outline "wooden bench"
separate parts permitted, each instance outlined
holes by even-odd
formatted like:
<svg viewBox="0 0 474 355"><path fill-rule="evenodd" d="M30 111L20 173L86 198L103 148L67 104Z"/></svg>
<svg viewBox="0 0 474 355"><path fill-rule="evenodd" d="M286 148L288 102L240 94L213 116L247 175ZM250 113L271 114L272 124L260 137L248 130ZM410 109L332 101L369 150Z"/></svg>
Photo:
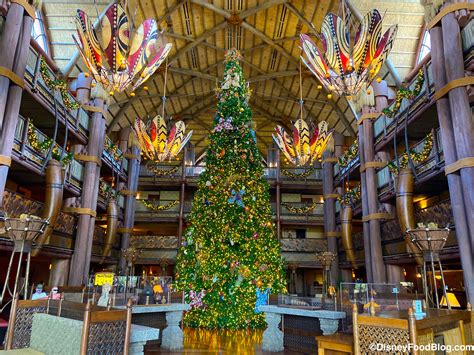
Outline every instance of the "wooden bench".
<svg viewBox="0 0 474 355"><path fill-rule="evenodd" d="M318 355L331 354L331 355L342 354L353 354L354 345L353 336L350 334L339 333L335 333L335 334L327 336L322 335L316 336L316 340L318 345Z"/></svg>

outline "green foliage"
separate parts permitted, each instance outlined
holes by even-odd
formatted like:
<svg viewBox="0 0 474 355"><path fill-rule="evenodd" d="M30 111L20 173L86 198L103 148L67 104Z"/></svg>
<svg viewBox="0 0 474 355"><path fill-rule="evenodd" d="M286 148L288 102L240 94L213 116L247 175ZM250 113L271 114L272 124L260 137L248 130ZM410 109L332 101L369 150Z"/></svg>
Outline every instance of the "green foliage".
<svg viewBox="0 0 474 355"><path fill-rule="evenodd" d="M280 246L275 234L270 203L269 186L263 176L263 169L252 126L251 111L248 105L249 94L238 59L239 53L232 49L227 56L224 81L217 94L218 106L206 158L206 169L200 176L190 218L190 225L185 234L177 258L176 288L185 291L186 301L191 303L192 308L185 316L184 323L193 327L228 329L262 328L265 324L263 313L255 314L256 290L270 288L272 293L285 292L286 283ZM200 300L199 293L206 294Z"/></svg>

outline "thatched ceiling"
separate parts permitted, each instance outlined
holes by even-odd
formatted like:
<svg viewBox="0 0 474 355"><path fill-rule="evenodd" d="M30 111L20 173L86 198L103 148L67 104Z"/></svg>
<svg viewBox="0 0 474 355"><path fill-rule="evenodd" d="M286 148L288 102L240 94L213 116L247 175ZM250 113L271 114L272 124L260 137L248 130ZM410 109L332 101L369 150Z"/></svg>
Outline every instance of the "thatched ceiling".
<svg viewBox="0 0 474 355"><path fill-rule="evenodd" d="M136 9L136 23L153 15L174 47L168 58L169 68L167 94L166 114L186 121L188 129L194 129L192 142L196 145L198 151L204 148L212 121L216 102L213 90L223 75L223 60L225 51L231 47L236 47L242 51L244 72L254 93L250 102L254 113L259 144L262 150L271 144L271 134L278 121L287 125L299 116L299 85L298 70L300 53L298 33L311 33L308 24L312 22L318 30L327 11L338 12L339 0L184 0L129 1L131 9ZM386 11L386 24L398 23L401 27L391 57L399 74L403 78L413 66L423 23L423 9L417 0L375 0L351 0L354 6L364 13L371 7L377 7L382 13ZM61 69L66 68L75 50L71 36L75 30L73 18L78 7L92 15L102 12L107 2L98 2L96 7L93 0L70 1L44 0L43 7L53 58ZM163 93L163 72L159 70L147 83L149 91L138 90L134 98L118 93L112 98L109 109L109 129L114 130L129 126L136 116L151 117L161 112L161 97ZM346 135L353 135L356 128L354 116L345 99L327 99L325 92L317 89L318 81L306 72L303 79L303 90L305 115L314 121L327 120L332 128ZM83 65L79 59L72 76ZM237 14L241 22L235 25L233 14ZM393 82L385 69L383 75Z"/></svg>

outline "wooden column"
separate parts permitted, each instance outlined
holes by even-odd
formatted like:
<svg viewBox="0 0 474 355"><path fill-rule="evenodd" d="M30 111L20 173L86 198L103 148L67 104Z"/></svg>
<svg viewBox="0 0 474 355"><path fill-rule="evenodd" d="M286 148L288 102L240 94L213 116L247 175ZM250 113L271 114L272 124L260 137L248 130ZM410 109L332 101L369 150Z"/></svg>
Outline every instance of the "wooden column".
<svg viewBox="0 0 474 355"><path fill-rule="evenodd" d="M281 167L280 158L280 151L277 147L277 149L275 149L276 159L276 199L275 203L276 215L277 236L278 240L282 238L281 223L281 191L280 170L280 165Z"/></svg>
<svg viewBox="0 0 474 355"><path fill-rule="evenodd" d="M462 86L449 91L448 95L450 106L457 156L458 160L466 158L474 159L474 124L466 86ZM443 39L444 59L447 83L465 77L463 48L462 49L460 26L453 12L442 17L441 24ZM474 252L474 167L467 167L460 170L461 180L464 199L464 204L468 223L471 234L470 248Z"/></svg>
<svg viewBox="0 0 474 355"><path fill-rule="evenodd" d="M447 175L451 203L456 229L456 233L463 270L464 276L464 281L469 301L473 303L474 297L474 286L473 253L472 241L474 238L474 231L470 229L468 222L468 215L465 206L461 176L458 172ZM447 165L454 163L458 158L456 147L455 134L453 127L453 120L451 116L450 103L447 95L437 100L436 104L444 155L445 163ZM431 42L432 71L436 90L440 90L447 82L443 46L443 35L440 27L435 27L430 30Z"/></svg>
<svg viewBox="0 0 474 355"><path fill-rule="evenodd" d="M368 222L368 227L370 242L370 258L372 277L370 282L381 283L386 282L386 275L383 260L381 241L381 237L380 220L370 218ZM376 171L375 168L365 168L365 189L362 190L362 194L366 195L367 207L364 217L368 217L379 212L379 208ZM364 143L362 149L359 145L359 149L362 153L365 160L360 162L361 166L366 163L375 161L374 138L373 122L369 119L365 119L362 124L362 131ZM362 110L362 114L370 113L370 109L365 105Z"/></svg>
<svg viewBox="0 0 474 355"><path fill-rule="evenodd" d="M11 162L11 157L14 138L18 117L22 94L22 90L23 80L29 48L33 19L28 12L34 13L34 8L27 4L23 6L28 7L28 11L18 3L11 3L6 18L4 22L0 39L0 67L4 67L4 74L0 75L0 207L2 207L2 202L8 173ZM18 82L16 84L13 79L7 77L7 72L11 72Z"/></svg>
<svg viewBox="0 0 474 355"><path fill-rule="evenodd" d="M75 246L71 264L71 271L69 279L70 285L80 285L86 283L89 271L95 223L95 216L97 205L100 171L101 158L103 149L105 133L105 119L101 112L95 112L91 114L89 129L88 145L84 153L89 161L84 162L85 167L82 187L81 202L81 207L87 211L78 216ZM105 109L104 101L99 98L95 98L92 105L101 109ZM78 87L82 85L83 81L79 80L83 78L81 75L78 79Z"/></svg>
<svg viewBox="0 0 474 355"><path fill-rule="evenodd" d="M337 256L331 265L331 279L336 285L339 279L339 265L338 258L337 237L333 235L336 231L335 210L335 204L336 198L334 192L334 165L333 156L332 154L327 158L323 158L322 166L323 174L323 185L324 207L324 229L328 244L328 250L334 253Z"/></svg>
<svg viewBox="0 0 474 355"><path fill-rule="evenodd" d="M130 149L122 151L127 151L128 161L128 169L127 190L131 192L135 192L138 190L138 186L140 163L140 148L136 145L134 140L131 140ZM124 215L123 227L124 231L122 234L121 245L121 249L125 249L129 248L131 231L133 230L136 207L136 195L129 194L125 196ZM120 141L127 140L127 146L130 135L130 129L122 129L120 133ZM119 267L122 273L126 270L126 260L121 256Z"/></svg>
<svg viewBox="0 0 474 355"><path fill-rule="evenodd" d="M371 258L370 236L369 221L364 221L363 224L364 253L366 273L367 282L373 282L373 274ZM366 193L367 188L366 181L366 174L365 170L360 173L361 190L361 194L362 216L369 214L367 194ZM358 127L358 143L359 149L358 149L360 164L361 166L365 163L364 150L365 143L363 127L360 124Z"/></svg>
<svg viewBox="0 0 474 355"><path fill-rule="evenodd" d="M182 238L184 225L184 213L185 193L186 181L185 164L185 160L183 157L181 174L181 178L180 185L181 183L180 196L180 205L178 221L178 247L182 246L181 245ZM183 155L186 156L186 153Z"/></svg>

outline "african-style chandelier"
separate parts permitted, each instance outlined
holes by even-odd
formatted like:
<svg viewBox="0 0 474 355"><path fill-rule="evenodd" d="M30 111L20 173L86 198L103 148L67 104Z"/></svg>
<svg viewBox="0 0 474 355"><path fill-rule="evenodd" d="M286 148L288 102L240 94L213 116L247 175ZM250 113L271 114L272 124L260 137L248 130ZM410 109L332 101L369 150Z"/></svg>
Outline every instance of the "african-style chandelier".
<svg viewBox="0 0 474 355"><path fill-rule="evenodd" d="M146 125L140 118L136 118L133 129L138 139L144 157L155 163L162 162L176 158L176 157L192 136L192 131L190 131L185 138L185 125L183 121L178 121L169 132L164 118L158 115Z"/></svg>
<svg viewBox="0 0 474 355"><path fill-rule="evenodd" d="M97 82L113 95L115 91L121 92L131 86L131 91L133 91L148 79L162 63L169 53L172 44L164 42L158 31L156 21L151 18L146 20L137 28L133 28L133 20L127 11L118 2L114 2L106 8L97 30L93 28L87 14L78 8L76 18L76 25L80 43L74 38L76 44L88 68Z"/></svg>
<svg viewBox="0 0 474 355"><path fill-rule="evenodd" d="M328 131L328 123L322 120L311 135L308 125L303 117L303 109L302 78L301 61L300 63L299 78L300 98L299 102L300 106L300 117L295 123L293 129L293 137L286 133L283 127L279 126L275 126L276 135L272 134L272 136L277 145L291 164L299 167L302 166L312 165L315 161L321 159L323 153L332 139L332 131Z"/></svg>
<svg viewBox="0 0 474 355"><path fill-rule="evenodd" d="M364 85L370 85L386 60L393 45L397 29L396 25L391 26L382 36L382 18L378 10L372 9L366 14L361 23L358 24L358 29L355 34L351 34L344 15L342 18L332 13L326 15L322 25L320 37L321 47L317 46L306 33L300 35L302 49L306 55L306 59L301 56L304 63L328 90L337 94L349 96L356 95Z"/></svg>
<svg viewBox="0 0 474 355"><path fill-rule="evenodd" d="M272 135L274 140L280 149L291 164L298 166L312 165L317 160L321 159L322 155L326 148L332 136L332 132L328 131L328 126L327 122L323 121L318 124L318 128L311 134L307 123L302 119L298 119L295 123L293 129L293 137L286 133L283 127L279 126L275 127L276 135Z"/></svg>

